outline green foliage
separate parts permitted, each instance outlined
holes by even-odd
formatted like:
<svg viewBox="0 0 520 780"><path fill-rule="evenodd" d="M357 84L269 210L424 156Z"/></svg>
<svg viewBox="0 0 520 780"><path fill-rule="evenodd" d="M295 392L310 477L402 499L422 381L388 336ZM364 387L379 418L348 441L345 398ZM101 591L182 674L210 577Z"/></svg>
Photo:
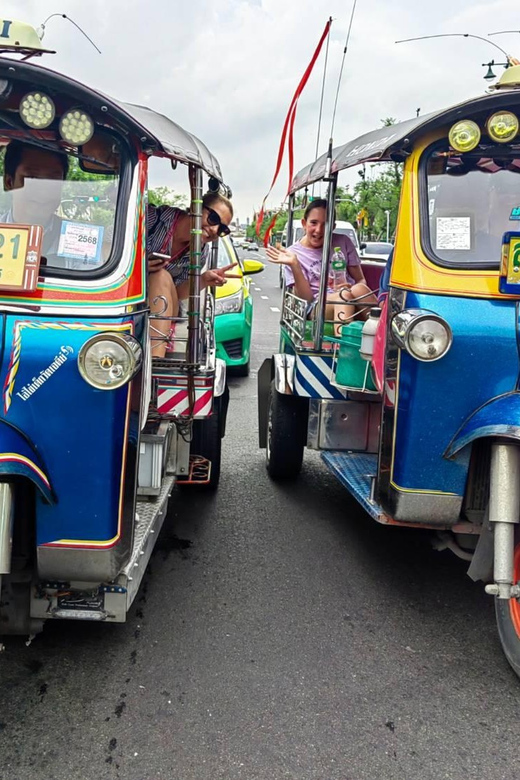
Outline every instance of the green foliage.
<svg viewBox="0 0 520 780"><path fill-rule="evenodd" d="M163 205L168 205L180 208L185 208L188 204L188 200L185 195L176 193L170 188L166 186L163 186L148 190L148 201L150 204L158 206Z"/></svg>

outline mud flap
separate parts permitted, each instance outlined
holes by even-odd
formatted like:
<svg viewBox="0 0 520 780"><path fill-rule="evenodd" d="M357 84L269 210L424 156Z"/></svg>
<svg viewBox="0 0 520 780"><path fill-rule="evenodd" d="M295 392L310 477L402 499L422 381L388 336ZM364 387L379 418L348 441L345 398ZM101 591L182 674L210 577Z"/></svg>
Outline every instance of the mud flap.
<svg viewBox="0 0 520 780"><path fill-rule="evenodd" d="M259 444L259 448L266 448L267 444L267 430L268 408L269 395L271 382L274 377L274 363L272 358L266 358L259 369L257 378L258 398L258 422Z"/></svg>

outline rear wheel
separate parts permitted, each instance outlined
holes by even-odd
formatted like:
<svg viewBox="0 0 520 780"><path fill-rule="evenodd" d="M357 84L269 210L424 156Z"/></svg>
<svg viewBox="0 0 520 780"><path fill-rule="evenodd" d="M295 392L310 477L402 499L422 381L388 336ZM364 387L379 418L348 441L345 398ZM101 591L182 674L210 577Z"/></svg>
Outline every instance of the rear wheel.
<svg viewBox="0 0 520 780"><path fill-rule="evenodd" d="M508 600L495 598L495 608L498 631L503 650L509 663L517 675L520 676L520 600L515 598ZM520 582L520 542L517 534L517 540L515 548L514 563L514 584Z"/></svg>
<svg viewBox="0 0 520 780"><path fill-rule="evenodd" d="M223 395L214 399L213 413L210 417L199 420L194 420L193 424L190 451L192 455L200 455L211 462L210 480L205 483L200 483L200 487L216 489L220 480L222 440L225 433L226 418L229 399L229 391L227 385Z"/></svg>
<svg viewBox="0 0 520 780"><path fill-rule="evenodd" d="M287 479L294 478L300 473L302 465L307 432L308 405L306 400L296 396L277 393L273 379L270 387L268 403L266 455L266 466L271 479Z"/></svg>

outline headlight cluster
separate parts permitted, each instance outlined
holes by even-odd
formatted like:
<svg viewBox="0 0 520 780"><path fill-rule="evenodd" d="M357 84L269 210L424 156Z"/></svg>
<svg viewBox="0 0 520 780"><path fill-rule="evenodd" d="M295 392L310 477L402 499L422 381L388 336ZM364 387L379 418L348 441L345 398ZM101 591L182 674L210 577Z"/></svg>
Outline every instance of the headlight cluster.
<svg viewBox="0 0 520 780"><path fill-rule="evenodd" d="M49 96L39 91L34 91L25 95L20 102L20 115L25 124L34 129L45 129L51 125L54 120L56 113L55 104ZM81 145L86 143L92 138L94 131L94 123L91 117L80 108L74 108L65 112L60 119L59 130L61 137L70 144Z"/></svg>
<svg viewBox="0 0 520 780"><path fill-rule="evenodd" d="M404 349L417 360L424 361L434 361L439 359L447 353L451 346L453 339L452 331L447 322L433 312L417 309L408 309L396 314L392 320L392 336L400 348Z"/></svg>
<svg viewBox="0 0 520 780"><path fill-rule="evenodd" d="M139 370L142 360L142 350L138 340L126 334L102 333L91 338L83 345L78 355L78 366L80 373L84 380L95 388L104 390L117 389L132 379Z"/></svg>
<svg viewBox="0 0 520 780"><path fill-rule="evenodd" d="M243 292L241 289L239 292L225 297L216 299L215 315L233 313L238 313L242 310L243 304Z"/></svg>
<svg viewBox="0 0 520 780"><path fill-rule="evenodd" d="M516 115L508 111L499 111L490 116L485 124L485 129L487 134L491 140L497 143L506 143L514 139L518 134L520 128L520 124ZM479 143L481 139L481 130L477 123L472 120L465 119L459 121L452 126L448 135L450 144L453 149L460 152L467 152L473 150Z"/></svg>

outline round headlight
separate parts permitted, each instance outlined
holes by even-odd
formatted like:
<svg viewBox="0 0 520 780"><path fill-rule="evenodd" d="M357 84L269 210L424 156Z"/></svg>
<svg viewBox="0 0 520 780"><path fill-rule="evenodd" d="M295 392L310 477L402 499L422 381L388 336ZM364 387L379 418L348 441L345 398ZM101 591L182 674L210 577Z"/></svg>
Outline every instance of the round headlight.
<svg viewBox="0 0 520 780"><path fill-rule="evenodd" d="M421 309L405 309L392 317L391 330L393 339L398 346L420 361L436 361L445 355L451 346L453 339L452 331L448 323L433 312Z"/></svg>
<svg viewBox="0 0 520 780"><path fill-rule="evenodd" d="M473 150L479 143L481 136L481 132L479 127L473 120L462 120L453 125L449 132L449 142L452 148L460 152L467 152Z"/></svg>
<svg viewBox="0 0 520 780"><path fill-rule="evenodd" d="M59 126L59 131L63 139L68 142L75 145L82 145L88 142L92 138L94 131L94 123L90 116L80 109L72 109L63 114Z"/></svg>
<svg viewBox="0 0 520 780"><path fill-rule="evenodd" d="M517 134L519 130L519 120L513 113L505 111L493 114L489 119L486 126L487 131L491 139L499 143L506 143L514 138Z"/></svg>
<svg viewBox="0 0 520 780"><path fill-rule="evenodd" d="M408 351L417 359L423 361L432 361L441 358L448 350L451 345L452 339L451 328L442 320L425 317L412 324L407 335L406 342Z"/></svg>
<svg viewBox="0 0 520 780"><path fill-rule="evenodd" d="M46 95L38 91L34 91L27 94L22 98L19 109L21 118L26 125L34 129L45 129L51 124L55 116L55 107L53 101Z"/></svg>
<svg viewBox="0 0 520 780"><path fill-rule="evenodd" d="M95 335L82 346L78 355L78 366L80 373L84 380L95 388L104 390L117 389L132 379L140 368L142 359L142 350L138 341L133 336L108 333Z"/></svg>

